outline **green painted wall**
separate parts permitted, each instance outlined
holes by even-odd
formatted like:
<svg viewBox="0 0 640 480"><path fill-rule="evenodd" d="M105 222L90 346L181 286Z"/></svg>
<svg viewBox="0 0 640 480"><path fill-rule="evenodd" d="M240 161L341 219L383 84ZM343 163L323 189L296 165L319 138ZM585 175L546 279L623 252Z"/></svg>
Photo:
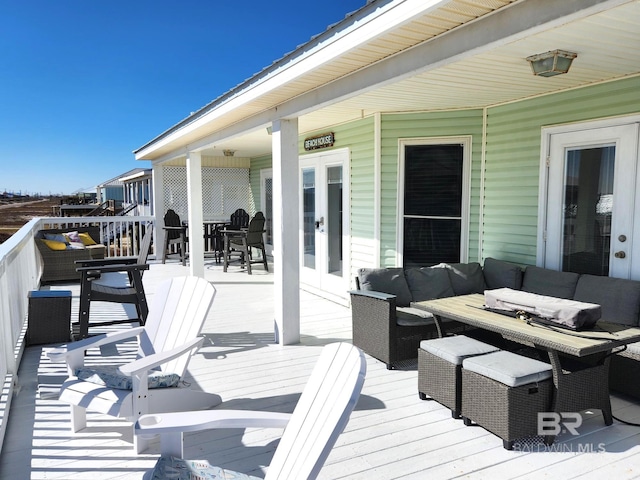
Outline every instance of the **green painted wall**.
<svg viewBox="0 0 640 480"><path fill-rule="evenodd" d="M250 166L250 185L253 203L255 205L256 211L264 211L264 208L261 204L261 187L260 183L261 175L261 170L267 168L272 168L272 156L270 154L264 156L252 158Z"/></svg>
<svg viewBox="0 0 640 480"><path fill-rule="evenodd" d="M476 110L383 115L381 122L381 237L380 262L381 266L396 266L397 249L396 232L397 225L399 140L403 138L428 138L439 137L472 136L470 223L468 249L468 261L477 261L479 253L479 205L481 178L482 114L482 110Z"/></svg>
<svg viewBox="0 0 640 480"><path fill-rule="evenodd" d="M636 77L513 103L488 109L487 114L487 128L484 209L483 258L493 257L532 265L536 264L539 180L541 156L541 132L543 127L635 113L640 112L640 78Z"/></svg>
<svg viewBox="0 0 640 480"><path fill-rule="evenodd" d="M483 110L479 109L456 111L381 115L381 145L380 186L375 184L374 117L368 118L308 133L300 137L300 154L304 154L302 138L333 130L336 136L335 148L349 147L351 152L351 278L359 267L376 265L375 225L376 215L373 209L376 191L380 187L381 203L380 222L381 232L379 265L395 267L397 254L396 234L397 222L399 140L403 138L422 138L472 136L471 168L470 219L468 249L468 261L480 261L489 256L524 264L536 264L541 132L542 127L636 113L640 113L640 76L495 107L487 109L484 173L482 159ZM271 155L251 160L251 185L256 206L260 204L260 169L271 168Z"/></svg>

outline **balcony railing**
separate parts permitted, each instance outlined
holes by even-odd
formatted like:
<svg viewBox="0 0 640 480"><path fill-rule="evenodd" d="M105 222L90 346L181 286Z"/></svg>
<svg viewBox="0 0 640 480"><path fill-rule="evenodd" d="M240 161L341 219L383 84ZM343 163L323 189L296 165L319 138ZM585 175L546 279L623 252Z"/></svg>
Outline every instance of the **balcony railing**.
<svg viewBox="0 0 640 480"><path fill-rule="evenodd" d="M4 379L0 399L0 448L1 450L13 392L18 381L17 372L25 345L24 340L26 329L29 291L39 288L41 272L41 259L35 244L34 237L40 229L54 228L74 230L79 227L92 225L100 228L100 239L94 239L107 246L106 255L110 257L133 256L138 254L142 228L154 228L155 217L145 216L101 217L53 217L33 219L0 246L0 378Z"/></svg>

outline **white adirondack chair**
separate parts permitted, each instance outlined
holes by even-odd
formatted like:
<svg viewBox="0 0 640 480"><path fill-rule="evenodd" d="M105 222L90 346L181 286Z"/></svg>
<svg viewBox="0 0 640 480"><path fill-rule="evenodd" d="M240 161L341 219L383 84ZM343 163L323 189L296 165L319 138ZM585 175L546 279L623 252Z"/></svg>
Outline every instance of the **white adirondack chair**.
<svg viewBox="0 0 640 480"><path fill-rule="evenodd" d="M204 472L218 474L218 478L251 479L255 478L209 465L205 460L183 460L183 433L215 428L286 428L264 479L299 480L316 478L338 437L344 429L355 406L363 386L366 372L366 362L363 353L355 346L344 343L336 343L325 346L292 415L280 413L237 410L211 410L199 412L179 412L160 415L142 415L134 427L136 436L160 435L162 455L153 472L149 472L144 478L184 478L180 476L170 477L178 472L198 471L198 467ZM196 478L211 478L205 475Z"/></svg>
<svg viewBox="0 0 640 480"><path fill-rule="evenodd" d="M179 277L168 280L161 285L153 297L145 326L87 338L50 351L48 355L54 361L66 361L69 376L61 387L59 400L71 404L72 431L76 432L86 427L86 410L95 411L135 422L141 414L209 408L222 402L220 396L179 386L162 388L148 388L148 375L174 374L182 378L192 355L202 344L204 338L198 337L215 295L215 288L204 279L195 277ZM107 386L79 379L76 374L79 368L83 368L87 349L124 341L138 336L138 350L137 359L119 367L114 380L111 375L102 375L107 381ZM140 454L147 446L147 442L134 436L135 449ZM116 388L113 384L127 379L131 378L131 389Z"/></svg>

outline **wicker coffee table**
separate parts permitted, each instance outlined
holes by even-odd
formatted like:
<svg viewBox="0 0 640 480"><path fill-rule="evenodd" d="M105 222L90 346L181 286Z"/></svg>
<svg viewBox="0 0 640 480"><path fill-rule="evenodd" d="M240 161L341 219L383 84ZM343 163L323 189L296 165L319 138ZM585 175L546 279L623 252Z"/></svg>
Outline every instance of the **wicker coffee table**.
<svg viewBox="0 0 640 480"><path fill-rule="evenodd" d="M575 332L560 328L548 327L492 312L484 309L484 295L472 294L412 303L413 307L431 312L441 328L447 324L442 322L443 318L452 319L474 327L498 333L507 339L529 346L544 350L548 353L552 367L555 390L552 410L556 412L578 412L588 409L601 409L606 426L613 423L609 393L609 368L610 354L613 349L634 342L640 341L640 328L602 322L598 322L596 330ZM544 440L548 444L553 443L556 435L547 435Z"/></svg>

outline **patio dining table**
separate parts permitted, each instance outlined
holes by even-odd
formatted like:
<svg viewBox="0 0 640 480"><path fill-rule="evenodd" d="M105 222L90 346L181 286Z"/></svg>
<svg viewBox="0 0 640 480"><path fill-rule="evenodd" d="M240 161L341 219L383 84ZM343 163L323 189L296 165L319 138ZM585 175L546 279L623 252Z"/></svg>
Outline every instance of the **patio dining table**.
<svg viewBox="0 0 640 480"><path fill-rule="evenodd" d="M441 332L444 325L441 319L448 318L478 328L500 334L506 339L547 352L552 366L555 389L552 410L559 414L563 412L578 412L593 408L601 410L606 425L611 425L613 421L609 393L609 368L610 356L614 349L640 340L640 328L599 321L594 329L583 331L574 331L558 327L544 325L493 312L484 308L484 296L480 294L471 294L412 303L412 307L425 310L433 314ZM545 443L550 444L554 442L555 435L546 435Z"/></svg>

